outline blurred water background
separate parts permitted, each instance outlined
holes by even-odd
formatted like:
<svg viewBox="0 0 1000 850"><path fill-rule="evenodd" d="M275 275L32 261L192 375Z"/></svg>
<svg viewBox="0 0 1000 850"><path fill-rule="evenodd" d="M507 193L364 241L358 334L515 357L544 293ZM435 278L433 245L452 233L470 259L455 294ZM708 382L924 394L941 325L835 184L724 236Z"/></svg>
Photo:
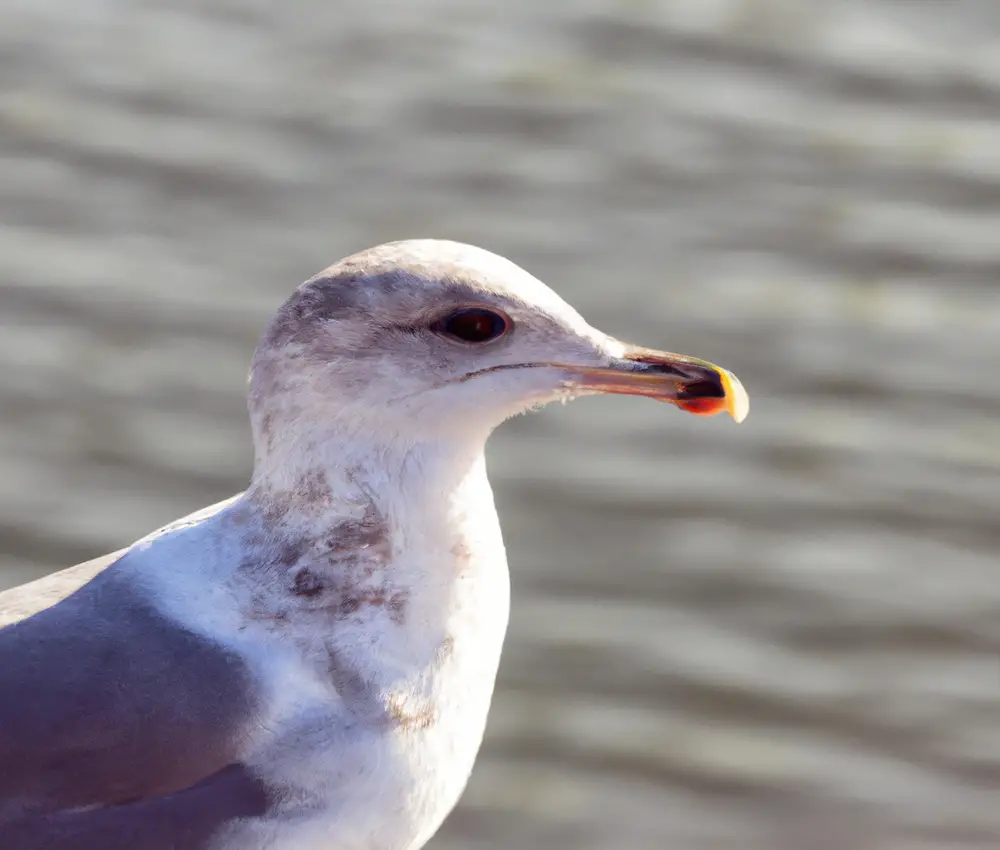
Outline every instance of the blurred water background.
<svg viewBox="0 0 1000 850"><path fill-rule="evenodd" d="M643 0L493 3L385 0L0 0L0 584L11 585L123 545L162 523L241 489L252 461L242 391L251 350L269 314L297 283L342 255L384 240L429 235L468 240L508 255L553 285L599 327L632 340L713 359L739 373L753 398L748 423L697 419L643 400L591 399L509 423L491 442L491 467L512 560L515 610L487 741L465 799L431 846L440 850L983 850L1000 846L1000 384L1000 5L993 0Z"/></svg>

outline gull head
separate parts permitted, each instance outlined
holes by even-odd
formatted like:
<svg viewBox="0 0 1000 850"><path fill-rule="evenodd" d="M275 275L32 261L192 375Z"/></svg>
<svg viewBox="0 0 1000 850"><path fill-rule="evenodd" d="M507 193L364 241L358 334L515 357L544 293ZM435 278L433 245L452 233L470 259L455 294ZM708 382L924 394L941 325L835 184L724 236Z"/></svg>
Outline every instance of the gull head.
<svg viewBox="0 0 1000 850"><path fill-rule="evenodd" d="M326 433L383 444L466 437L483 440L506 418L546 403L598 392L648 396L702 416L726 411L740 422L748 411L747 395L734 375L704 360L625 343L594 328L551 289L509 260L474 246L439 240L412 240L385 244L345 258L302 284L272 318L255 353L250 378L250 407L258 453L270 442Z"/></svg>

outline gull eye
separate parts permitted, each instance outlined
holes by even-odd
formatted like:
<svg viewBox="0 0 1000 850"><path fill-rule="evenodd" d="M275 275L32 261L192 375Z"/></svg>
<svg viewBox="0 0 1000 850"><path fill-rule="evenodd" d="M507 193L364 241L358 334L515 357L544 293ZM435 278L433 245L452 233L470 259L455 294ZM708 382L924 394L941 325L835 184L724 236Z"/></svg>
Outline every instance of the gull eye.
<svg viewBox="0 0 1000 850"><path fill-rule="evenodd" d="M475 344L485 343L498 338L508 332L512 326L511 320L503 314L486 308L462 308L451 313L435 323L431 328L436 332L463 342Z"/></svg>

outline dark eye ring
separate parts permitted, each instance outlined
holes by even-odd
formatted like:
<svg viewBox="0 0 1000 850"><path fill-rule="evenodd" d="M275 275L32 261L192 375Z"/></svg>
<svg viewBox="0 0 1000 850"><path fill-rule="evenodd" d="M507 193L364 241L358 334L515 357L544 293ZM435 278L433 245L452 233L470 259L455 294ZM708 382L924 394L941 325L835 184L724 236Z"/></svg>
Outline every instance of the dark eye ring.
<svg viewBox="0 0 1000 850"><path fill-rule="evenodd" d="M474 307L468 307L456 310L434 323L432 329L438 333L465 343L480 344L492 341L509 332L513 325L512 321L503 313L490 309Z"/></svg>

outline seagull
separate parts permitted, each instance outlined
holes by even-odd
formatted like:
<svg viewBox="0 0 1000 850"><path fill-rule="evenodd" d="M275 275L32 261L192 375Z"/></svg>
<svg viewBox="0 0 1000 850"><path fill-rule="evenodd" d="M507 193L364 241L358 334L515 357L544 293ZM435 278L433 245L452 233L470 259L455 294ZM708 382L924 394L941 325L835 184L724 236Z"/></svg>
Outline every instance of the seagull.
<svg viewBox="0 0 1000 850"><path fill-rule="evenodd" d="M272 317L253 355L247 395L254 447L253 476L245 492L168 525L120 551L0 594L0 844L4 850L418 850L431 838L462 794L481 744L508 620L509 580L504 545L483 457L486 439L504 419L550 402L601 392L647 396L699 415L727 412L740 422L748 412L747 394L733 374L703 360L626 344L594 328L548 287L507 259L471 245L431 239L388 243L345 258L301 285Z"/></svg>

